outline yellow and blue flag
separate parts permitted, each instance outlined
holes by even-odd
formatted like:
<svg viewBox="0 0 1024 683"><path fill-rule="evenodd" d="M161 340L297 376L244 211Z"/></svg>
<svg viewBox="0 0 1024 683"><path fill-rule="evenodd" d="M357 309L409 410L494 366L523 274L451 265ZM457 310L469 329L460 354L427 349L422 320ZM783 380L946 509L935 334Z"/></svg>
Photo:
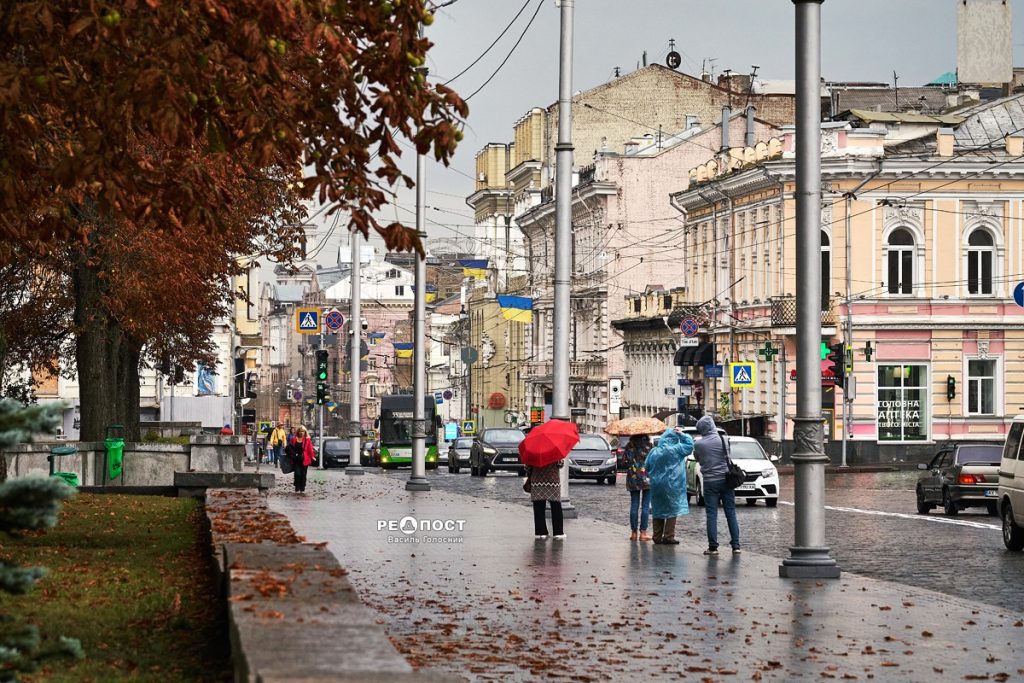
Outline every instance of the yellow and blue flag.
<svg viewBox="0 0 1024 683"><path fill-rule="evenodd" d="M532 298L526 297L507 295L497 295L497 301L503 316L507 320L528 323L532 322L532 314L533 302Z"/></svg>
<svg viewBox="0 0 1024 683"><path fill-rule="evenodd" d="M464 277L471 277L477 279L486 279L488 263L488 259L459 259L458 264L462 267Z"/></svg>
<svg viewBox="0 0 1024 683"><path fill-rule="evenodd" d="M395 342L393 345L397 358L409 358L413 357L414 347L414 343L410 342Z"/></svg>
<svg viewBox="0 0 1024 683"><path fill-rule="evenodd" d="M381 332L369 332L367 335L368 343L371 345L375 345L385 337L385 333Z"/></svg>

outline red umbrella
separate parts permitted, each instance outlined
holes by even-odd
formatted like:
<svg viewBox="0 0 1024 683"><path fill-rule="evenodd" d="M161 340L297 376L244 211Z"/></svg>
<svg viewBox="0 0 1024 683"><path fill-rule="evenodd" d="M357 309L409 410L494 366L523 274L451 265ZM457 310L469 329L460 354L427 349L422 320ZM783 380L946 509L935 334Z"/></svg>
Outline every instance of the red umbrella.
<svg viewBox="0 0 1024 683"><path fill-rule="evenodd" d="M543 467L565 458L572 449L579 441L577 426L573 423L553 419L530 430L523 441L518 446L521 462L525 465L536 467Z"/></svg>

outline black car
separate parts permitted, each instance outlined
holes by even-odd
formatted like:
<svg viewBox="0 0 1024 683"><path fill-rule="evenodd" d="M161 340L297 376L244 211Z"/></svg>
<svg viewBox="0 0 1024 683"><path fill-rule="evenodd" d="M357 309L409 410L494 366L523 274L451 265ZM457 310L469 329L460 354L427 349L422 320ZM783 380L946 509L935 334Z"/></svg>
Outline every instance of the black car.
<svg viewBox="0 0 1024 683"><path fill-rule="evenodd" d="M325 438L323 441L323 468L338 467L345 467L350 463L351 445L349 439L335 438Z"/></svg>
<svg viewBox="0 0 1024 683"><path fill-rule="evenodd" d="M568 461L570 479L594 479L598 483L605 482L611 485L616 483L617 462L616 457L608 443L603 437L597 434L582 434L579 441L569 454Z"/></svg>
<svg viewBox="0 0 1024 683"><path fill-rule="evenodd" d="M945 514L952 516L969 507L985 507L990 515L997 515L999 471L1003 447L998 443L963 443L944 445L929 463L919 463L918 468L922 470L916 488L916 502L918 514L926 514L935 506L941 506Z"/></svg>
<svg viewBox="0 0 1024 683"><path fill-rule="evenodd" d="M448 468L450 473L458 473L462 467L469 466L471 451L474 439L471 437L458 437L450 443L447 453L447 458Z"/></svg>
<svg viewBox="0 0 1024 683"><path fill-rule="evenodd" d="M474 441L470 451L470 473L474 476L486 476L487 472L500 470L515 471L525 475L525 469L519 458L518 445L524 440L525 436L519 429L507 428L489 428L483 430Z"/></svg>

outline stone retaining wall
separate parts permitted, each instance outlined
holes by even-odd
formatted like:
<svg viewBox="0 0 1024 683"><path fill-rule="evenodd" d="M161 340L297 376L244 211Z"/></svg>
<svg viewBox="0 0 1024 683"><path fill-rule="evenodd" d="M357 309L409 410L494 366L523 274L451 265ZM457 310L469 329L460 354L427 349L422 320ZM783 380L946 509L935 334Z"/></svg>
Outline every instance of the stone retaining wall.
<svg viewBox="0 0 1024 683"><path fill-rule="evenodd" d="M205 509L210 528L218 581L228 602L229 627L236 682L261 683L365 682L454 683L460 679L451 676L413 671L389 639L375 612L363 605L335 557L321 544L309 544L295 534L285 516L269 511L264 495L244 490L208 491ZM265 539L259 543L245 542L253 538Z"/></svg>

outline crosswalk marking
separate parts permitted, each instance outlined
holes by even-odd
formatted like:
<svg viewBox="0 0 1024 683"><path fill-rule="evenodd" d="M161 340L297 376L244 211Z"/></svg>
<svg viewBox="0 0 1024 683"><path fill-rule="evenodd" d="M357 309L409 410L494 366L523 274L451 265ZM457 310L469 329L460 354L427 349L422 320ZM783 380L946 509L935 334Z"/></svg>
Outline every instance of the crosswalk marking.
<svg viewBox="0 0 1024 683"><path fill-rule="evenodd" d="M837 506L831 506L825 505L825 509L830 511L845 512L879 516L900 518L937 523L957 525L974 528L1002 531L1001 525L984 523L948 517L890 512ZM794 506L792 502L780 500L779 504Z"/></svg>

